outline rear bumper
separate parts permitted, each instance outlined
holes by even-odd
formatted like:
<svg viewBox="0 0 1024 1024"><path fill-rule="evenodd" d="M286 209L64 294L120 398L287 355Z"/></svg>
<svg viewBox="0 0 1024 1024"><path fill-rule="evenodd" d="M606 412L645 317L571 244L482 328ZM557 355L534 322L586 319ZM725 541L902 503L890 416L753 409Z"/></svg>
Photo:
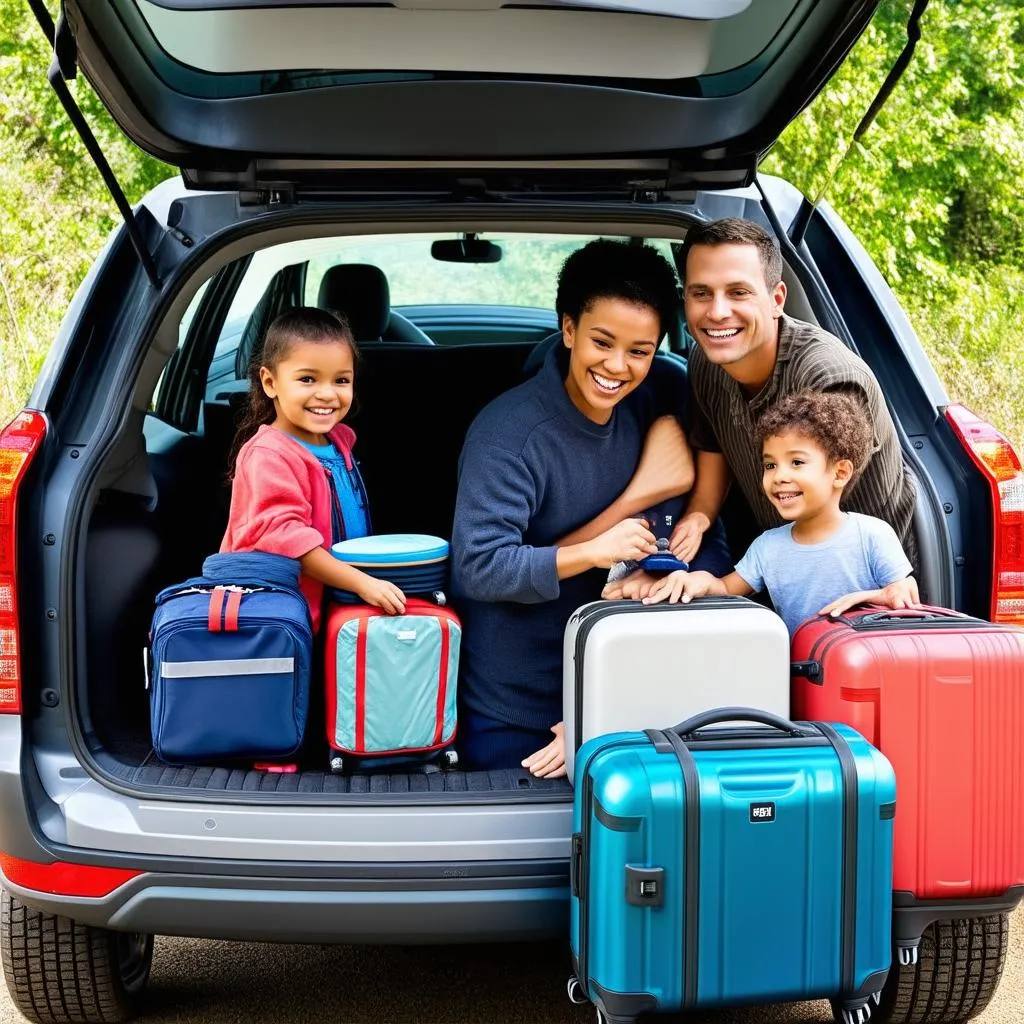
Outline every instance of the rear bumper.
<svg viewBox="0 0 1024 1024"><path fill-rule="evenodd" d="M343 846L345 832L385 833L389 820L359 815L357 808L335 808L331 813L349 815L322 830L337 843L287 845L287 834L278 842L229 841L229 851L248 855L229 857L208 838L204 815L190 834L168 835L156 829L141 843L139 831L116 832L116 825L132 824L131 802L118 803L81 772L72 773L73 795L55 803L41 785L30 757L23 762L19 722L0 720L0 883L29 907L95 926L156 934L235 940L400 944L506 941L558 937L568 934L569 890L568 832L558 828L570 807L543 807L541 834L530 834L531 808L513 809L531 856L489 860L473 856L477 849L456 833L438 845L412 843L397 827L399 842L362 844L379 856L356 858ZM68 829L68 802L92 793L94 823L107 845L74 843ZM288 807L267 816L265 830L287 830ZM195 811L167 801L162 809L191 821ZM489 822L487 808L474 811ZM517 845L501 843L506 854ZM446 856L434 858L438 846Z"/></svg>
<svg viewBox="0 0 1024 1024"><path fill-rule="evenodd" d="M4 879L3 885L30 907L92 925L126 931L217 939L292 942L419 944L532 940L563 936L568 933L569 894L566 874L494 878L443 879L428 885L424 879L281 879L145 872L102 898L72 897L30 890Z"/></svg>

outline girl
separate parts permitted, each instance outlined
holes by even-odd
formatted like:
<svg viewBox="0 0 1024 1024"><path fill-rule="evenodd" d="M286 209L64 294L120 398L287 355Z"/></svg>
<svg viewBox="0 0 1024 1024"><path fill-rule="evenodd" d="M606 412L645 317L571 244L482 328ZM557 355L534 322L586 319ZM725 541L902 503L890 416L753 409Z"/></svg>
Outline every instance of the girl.
<svg viewBox="0 0 1024 1024"><path fill-rule="evenodd" d="M233 484L228 524L220 552L263 551L297 559L301 566L300 586L310 606L314 631L318 629L324 584L354 593L363 601L393 615L405 611L405 596L395 584L375 578L332 557L331 543L369 534L367 503L362 481L352 455L355 433L341 422L351 408L357 351L350 327L341 315L310 307L302 307L280 315L268 328L262 351L255 354L250 371L249 406L238 429L232 452Z"/></svg>

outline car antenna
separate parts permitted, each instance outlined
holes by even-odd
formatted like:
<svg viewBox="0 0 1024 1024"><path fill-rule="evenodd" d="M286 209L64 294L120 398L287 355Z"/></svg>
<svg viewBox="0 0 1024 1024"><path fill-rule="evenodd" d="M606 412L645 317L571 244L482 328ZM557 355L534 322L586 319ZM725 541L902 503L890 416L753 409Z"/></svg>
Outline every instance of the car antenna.
<svg viewBox="0 0 1024 1024"><path fill-rule="evenodd" d="M890 95L909 64L917 43L921 36L920 19L930 0L915 0L907 25L907 42L874 99L853 134L849 143L838 160L831 169L812 202L804 198L789 232L789 236L794 245L799 245L802 241L811 218L850 153L863 137Z"/></svg>
<svg viewBox="0 0 1024 1024"><path fill-rule="evenodd" d="M64 19L63 6L56 25L42 0L29 0L29 5L53 50L53 59L48 70L47 77L73 126L82 140L89 155L98 169L123 219L131 241L149 280L157 290L162 286L152 255L142 236L138 222L130 205L84 116L65 82L77 75L77 47Z"/></svg>

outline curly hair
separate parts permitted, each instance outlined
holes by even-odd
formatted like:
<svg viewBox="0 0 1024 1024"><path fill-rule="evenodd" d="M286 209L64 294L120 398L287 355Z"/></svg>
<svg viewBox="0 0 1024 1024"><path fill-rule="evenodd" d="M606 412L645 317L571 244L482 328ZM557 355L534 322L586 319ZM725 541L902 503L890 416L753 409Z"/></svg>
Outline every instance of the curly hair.
<svg viewBox="0 0 1024 1024"><path fill-rule="evenodd" d="M270 325L261 345L257 345L251 356L248 370L249 390L248 400L240 416L228 461L229 481L233 476L235 463L240 449L257 431L261 425L272 423L276 416L276 409L273 401L264 392L260 376L261 367L265 366L274 371L296 345L306 343L347 345L352 353L353 361L357 363L359 354L348 320L343 314L314 307L300 307L281 314Z"/></svg>
<svg viewBox="0 0 1024 1024"><path fill-rule="evenodd" d="M561 267L557 283L556 309L560 323L567 314L576 324L594 301L602 298L621 299L634 305L648 307L657 313L663 334L679 315L680 305L677 276L669 261L653 246L599 237L570 254Z"/></svg>
<svg viewBox="0 0 1024 1024"><path fill-rule="evenodd" d="M854 466L853 480L860 473L870 456L873 440L871 423L863 407L852 394L838 391L818 391L807 389L785 397L767 409L756 424L754 437L760 447L770 437L792 432L808 438L821 447L830 463L843 459L849 460Z"/></svg>

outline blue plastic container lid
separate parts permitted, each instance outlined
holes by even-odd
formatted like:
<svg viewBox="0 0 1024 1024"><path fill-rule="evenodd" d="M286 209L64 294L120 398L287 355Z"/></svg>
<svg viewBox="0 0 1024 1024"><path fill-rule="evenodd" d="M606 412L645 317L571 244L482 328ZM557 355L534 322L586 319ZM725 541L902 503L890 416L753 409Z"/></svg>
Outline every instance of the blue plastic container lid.
<svg viewBox="0 0 1024 1024"><path fill-rule="evenodd" d="M447 559L449 551L449 542L439 537L421 534L404 533L377 535L351 539L334 544L331 549L333 556L342 561L357 566L402 565L431 563Z"/></svg>

